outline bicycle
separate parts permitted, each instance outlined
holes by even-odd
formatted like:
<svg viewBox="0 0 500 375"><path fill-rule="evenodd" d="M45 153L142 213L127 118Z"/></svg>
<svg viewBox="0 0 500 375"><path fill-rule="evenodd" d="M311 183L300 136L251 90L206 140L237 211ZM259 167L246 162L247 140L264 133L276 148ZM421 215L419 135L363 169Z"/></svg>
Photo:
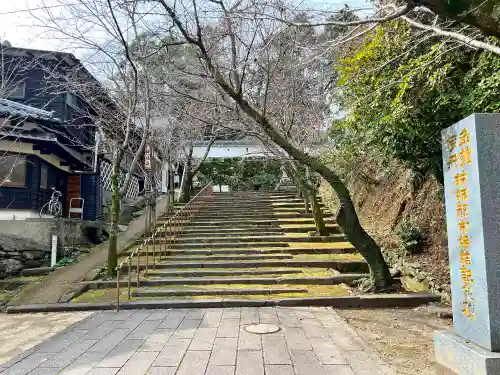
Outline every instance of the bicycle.
<svg viewBox="0 0 500 375"><path fill-rule="evenodd" d="M62 195L62 193L54 188L53 186L52 189L52 194L50 200L44 205L40 211L40 218L44 215L50 215L56 217L61 217L62 213L62 204L59 200L59 197L63 196Z"/></svg>

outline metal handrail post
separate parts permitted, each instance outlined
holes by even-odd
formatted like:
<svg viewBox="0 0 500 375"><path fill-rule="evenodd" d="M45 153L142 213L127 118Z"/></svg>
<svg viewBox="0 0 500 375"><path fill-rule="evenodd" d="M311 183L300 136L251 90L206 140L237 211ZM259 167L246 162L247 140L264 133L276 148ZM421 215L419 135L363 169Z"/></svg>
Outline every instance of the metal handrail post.
<svg viewBox="0 0 500 375"><path fill-rule="evenodd" d="M116 305L116 311L118 312L120 308L120 269L117 269L117 288Z"/></svg>
<svg viewBox="0 0 500 375"><path fill-rule="evenodd" d="M155 241L154 235L152 238L153 246L153 269L156 269L156 258L155 243L154 245Z"/></svg>
<svg viewBox="0 0 500 375"><path fill-rule="evenodd" d="M155 268L156 259L156 255L154 254L156 254L155 241L156 243L155 238L155 232L152 232L152 237L151 235L153 246L153 268Z"/></svg>
<svg viewBox="0 0 500 375"><path fill-rule="evenodd" d="M140 254L138 254L137 259L137 287L141 286L140 285Z"/></svg>
<svg viewBox="0 0 500 375"><path fill-rule="evenodd" d="M132 299L131 298L131 271L132 273L131 265L131 258L129 255L128 260L128 295L128 300Z"/></svg>
<svg viewBox="0 0 500 375"><path fill-rule="evenodd" d="M145 274L149 273L148 272L149 264L148 266L149 258L149 250L150 249L146 248L146 257L145 270ZM140 250L139 253L140 255ZM141 248L142 250L142 247Z"/></svg>

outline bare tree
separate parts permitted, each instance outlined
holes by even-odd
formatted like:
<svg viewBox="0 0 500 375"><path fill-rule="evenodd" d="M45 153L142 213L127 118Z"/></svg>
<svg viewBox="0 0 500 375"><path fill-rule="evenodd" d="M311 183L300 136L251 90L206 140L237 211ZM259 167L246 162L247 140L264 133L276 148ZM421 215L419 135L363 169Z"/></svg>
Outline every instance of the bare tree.
<svg viewBox="0 0 500 375"><path fill-rule="evenodd" d="M155 110L161 107L161 86L155 83L154 61L150 53L154 41L144 36L147 30L143 13L150 12L151 8L137 2L122 2L107 0L76 1L58 0L59 7L44 7L33 14L39 24L48 34L74 49L81 49L87 57L86 63L90 71L94 71L103 83L105 87L89 78L88 72L80 70L67 71L59 77L54 77L53 81L58 83L60 89L73 94L87 104L79 115L89 119L97 126L103 149L111 153L112 164L111 183L111 228L108 261L108 274L113 276L117 262L117 238L120 209L120 202L127 192L134 174L143 157L145 147L150 136L151 122L155 114ZM62 77L66 78L63 86L59 85Z"/></svg>
<svg viewBox="0 0 500 375"><path fill-rule="evenodd" d="M341 205L337 220L351 242L365 258L370 266L374 289L384 289L392 283L392 278L379 247L361 226L348 190L338 175L315 158L294 144L289 135L283 132L277 119L268 115L262 106L263 100L257 87L250 84L252 81L265 82L271 79L273 75L252 68L256 67L255 61L260 57L260 51L266 48L267 44L281 33L281 27L278 23L268 20L264 21L257 18L244 19L234 16L241 7L248 13L250 9L257 15L264 11L258 7L266 7L266 4L245 3L240 2L230 7L219 1L213 1L205 5L195 0L189 5L182 3L170 4L163 0L153 1L160 4L174 27L172 34L184 42L196 47L199 58L204 62L207 74L207 83L213 83L236 105L241 115L246 117L243 122L251 120L252 124L265 134L291 157L301 164L307 165L330 183L338 195ZM214 18L220 20L212 34L207 31L206 24L214 24ZM251 70L255 70L259 72L253 74Z"/></svg>

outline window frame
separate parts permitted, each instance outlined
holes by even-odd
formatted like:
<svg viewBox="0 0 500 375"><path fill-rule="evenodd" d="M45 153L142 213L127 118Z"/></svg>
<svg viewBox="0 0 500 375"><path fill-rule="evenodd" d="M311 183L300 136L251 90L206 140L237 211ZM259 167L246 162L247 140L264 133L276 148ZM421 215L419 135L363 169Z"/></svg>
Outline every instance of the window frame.
<svg viewBox="0 0 500 375"><path fill-rule="evenodd" d="M48 190L49 188L48 178L49 176L49 166L45 163L42 162L40 168L40 178L39 185L40 189L44 190ZM42 185L42 180L43 172L41 172L45 169L46 172L45 177L45 186Z"/></svg>
<svg viewBox="0 0 500 375"><path fill-rule="evenodd" d="M21 182L6 181L2 181L3 177L0 176L0 181L1 185L0 187L15 188L26 188L27 166L27 159L26 155L22 154L16 155L11 154L7 154L3 156L7 156L7 157L11 156L15 157L18 162L22 159L22 163L24 167L24 182L20 183ZM20 162L16 167L19 166Z"/></svg>
<svg viewBox="0 0 500 375"><path fill-rule="evenodd" d="M70 92L66 92L65 95L65 101L67 105L74 109L79 109L77 101L79 101L78 100L77 96ZM71 104L69 99L68 101L68 98L71 98L72 103Z"/></svg>
<svg viewBox="0 0 500 375"><path fill-rule="evenodd" d="M7 99L25 99L26 95L26 82L22 81L24 82L20 82L15 85L16 88L16 90L19 85L22 85L22 95L14 95L13 92L11 92L7 95Z"/></svg>

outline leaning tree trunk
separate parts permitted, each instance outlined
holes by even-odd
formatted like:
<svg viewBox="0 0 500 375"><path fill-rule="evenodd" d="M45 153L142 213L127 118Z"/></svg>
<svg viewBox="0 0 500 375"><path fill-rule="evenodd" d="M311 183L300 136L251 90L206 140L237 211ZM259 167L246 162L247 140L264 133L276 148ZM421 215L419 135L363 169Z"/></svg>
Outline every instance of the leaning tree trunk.
<svg viewBox="0 0 500 375"><path fill-rule="evenodd" d="M295 147L285 138L270 125L266 118L261 116L250 107L249 104L243 101L243 104L239 103L243 110L249 113L253 117L258 119L261 126L271 139L298 162L308 166L326 180L336 193L340 203L340 208L337 217L337 223L342 229L349 241L363 257L369 266L372 283L372 291L385 290L392 285L393 280L380 248L370 235L365 231L360 222L348 189L339 176L314 157L304 153Z"/></svg>
<svg viewBox="0 0 500 375"><path fill-rule="evenodd" d="M185 177L184 184L183 184L181 193L180 202L184 203L188 203L189 202L191 197L192 187L194 175L189 171L187 171Z"/></svg>
<svg viewBox="0 0 500 375"><path fill-rule="evenodd" d="M364 258L370 267L370 273L374 290L385 290L392 284L393 280L379 246L363 228L360 223L348 189L339 176L314 157L302 151L294 146L274 128L265 115L251 105L248 101L244 99L241 92L227 83L225 78L214 64L204 47L199 46L209 70L214 77L217 83L236 103L242 111L255 120L260 127L269 137L272 141L280 147L299 163L306 165L325 179L335 191L340 202L339 214L337 219L348 239Z"/></svg>
<svg viewBox="0 0 500 375"><path fill-rule="evenodd" d="M320 236L327 236L330 234L323 217L323 214L315 193L315 190L302 178L294 165L294 163L290 163L291 165L287 170L299 190L304 198L304 202L306 206L306 213L310 212L309 211L309 202L312 208L314 221L317 232Z"/></svg>
<svg viewBox="0 0 500 375"><path fill-rule="evenodd" d="M116 273L117 261L117 247L118 225L120 213L120 198L118 185L119 169L115 165L113 172L111 176L111 188L112 192L111 205L111 230L109 240L107 274L109 277L113 277Z"/></svg>

